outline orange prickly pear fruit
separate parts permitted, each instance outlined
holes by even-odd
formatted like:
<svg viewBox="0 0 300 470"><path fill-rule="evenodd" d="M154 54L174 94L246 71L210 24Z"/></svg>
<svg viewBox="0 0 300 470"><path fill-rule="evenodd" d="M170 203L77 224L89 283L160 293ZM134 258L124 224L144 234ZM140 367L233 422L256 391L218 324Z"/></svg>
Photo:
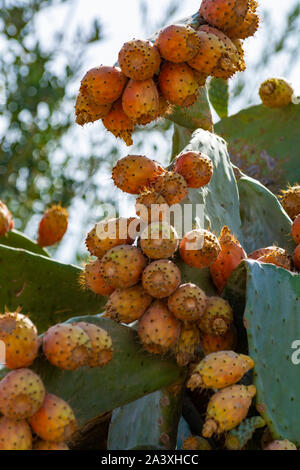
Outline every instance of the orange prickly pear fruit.
<svg viewBox="0 0 300 470"><path fill-rule="evenodd" d="M75 370L87 364L88 358L92 350L92 346L88 335L78 326L71 324L58 324L49 328L43 336L43 352L50 363L59 368L65 370Z"/></svg>
<svg viewBox="0 0 300 470"><path fill-rule="evenodd" d="M168 302L168 309L172 312L174 316L185 323L192 323L197 321L205 311L207 303L207 298L205 292L196 285L191 283L187 283L182 285L169 297Z"/></svg>
<svg viewBox="0 0 300 470"><path fill-rule="evenodd" d="M159 95L157 87L152 78L139 81L130 79L122 95L122 100L123 110L134 123L144 125L149 123L155 119L159 113Z"/></svg>
<svg viewBox="0 0 300 470"><path fill-rule="evenodd" d="M169 211L169 207L164 197L153 189L147 190L140 193L136 200L136 210L137 216L141 218L145 222L149 223L158 221L160 222L167 218Z"/></svg>
<svg viewBox="0 0 300 470"><path fill-rule="evenodd" d="M294 220L291 231L292 238L293 238L296 244L300 244L300 212L299 214Z"/></svg>
<svg viewBox="0 0 300 470"><path fill-rule="evenodd" d="M143 272L142 279L142 283L144 288L148 294L155 298L165 298L170 296L178 287L181 281L181 273L179 268L171 261L167 259L161 259L156 261L155 261L148 265Z"/></svg>
<svg viewBox="0 0 300 470"><path fill-rule="evenodd" d="M227 226L223 226L219 239L221 250L216 260L210 267L210 272L214 283L218 290L219 294L223 291L233 271L235 270L242 260L246 258L247 256L244 250L238 241Z"/></svg>
<svg viewBox="0 0 300 470"><path fill-rule="evenodd" d="M219 242L216 236L212 233L206 230L202 229L195 229L190 232L186 234L183 238L180 243L180 254L183 261L190 266L195 267L201 269L205 267L209 267L217 258L221 249Z"/></svg>
<svg viewBox="0 0 300 470"><path fill-rule="evenodd" d="M176 63L186 62L195 56L199 48L199 39L195 30L188 25L176 24L165 27L160 33L156 42L160 53L165 60Z"/></svg>
<svg viewBox="0 0 300 470"><path fill-rule="evenodd" d="M245 39L249 37L253 36L258 29L260 20L259 16L254 12L249 9L242 23L239 23L235 26L226 31L227 36L232 39Z"/></svg>
<svg viewBox="0 0 300 470"><path fill-rule="evenodd" d="M29 369L21 368L10 372L0 381L0 410L3 415L14 420L19 420L26 419L33 415L42 406L45 396L45 388L41 379L38 375Z"/></svg>
<svg viewBox="0 0 300 470"><path fill-rule="evenodd" d="M229 304L226 300L219 297L210 297L207 299L207 303L205 311L200 318L198 324L199 327L202 332L215 335L225 335L231 326L233 322L233 312Z"/></svg>
<svg viewBox="0 0 300 470"><path fill-rule="evenodd" d="M297 450L297 447L291 441L287 440L274 440L266 446L263 450Z"/></svg>
<svg viewBox="0 0 300 470"><path fill-rule="evenodd" d="M280 197L279 195L280 201L284 209L292 220L294 220L300 213L300 185L295 184L297 185L287 187L287 190L282 190Z"/></svg>
<svg viewBox="0 0 300 470"><path fill-rule="evenodd" d="M14 224L11 213L10 212L5 204L1 201L0 202L0 237L5 235L6 233L14 228Z"/></svg>
<svg viewBox="0 0 300 470"><path fill-rule="evenodd" d="M155 73L159 68L161 60L157 47L153 45L150 41L132 40L133 41L126 42L121 49L118 57L121 70L129 78L140 81L152 78Z"/></svg>
<svg viewBox="0 0 300 470"><path fill-rule="evenodd" d="M87 361L87 365L92 368L95 367L103 367L112 359L113 353L112 340L109 334L103 329L94 324L85 322L79 322L74 325L81 328L86 334L89 338L91 343L92 349L90 353Z"/></svg>
<svg viewBox="0 0 300 470"><path fill-rule="evenodd" d="M247 415L252 399L256 394L256 389L254 385L247 386L241 385L232 385L219 391L212 396L208 404L206 420L202 432L203 437L208 438L215 434L219 434L226 431L229 431L239 425Z"/></svg>
<svg viewBox="0 0 300 470"><path fill-rule="evenodd" d="M221 389L238 382L248 371L254 367L254 361L248 356L242 354L238 354L232 351L219 351L208 355L195 367L189 380L188 379L187 387L193 390L197 388L210 388Z"/></svg>
<svg viewBox="0 0 300 470"><path fill-rule="evenodd" d="M99 105L95 104L91 98L87 95L80 91L79 92L76 101L75 107L76 123L82 126L85 124L94 122L105 117L111 109L111 104L107 104Z"/></svg>
<svg viewBox="0 0 300 470"><path fill-rule="evenodd" d="M201 348L205 355L207 355L214 352L230 350L234 350L236 346L237 342L237 331L234 325L232 325L223 336L217 335L213 335L206 333L202 333L201 338Z"/></svg>
<svg viewBox="0 0 300 470"><path fill-rule="evenodd" d="M99 259L95 261L86 264L85 268L82 274L80 275L79 280L80 285L85 288L90 290L96 294L104 296L110 295L114 290L114 288L107 284L101 273L100 266L101 268L100 262L101 263Z"/></svg>
<svg viewBox="0 0 300 470"><path fill-rule="evenodd" d="M39 440L37 441L36 441L33 447L33 450L38 450L42 451L44 450L49 451L70 450L68 446L65 442L54 442Z"/></svg>
<svg viewBox="0 0 300 470"><path fill-rule="evenodd" d="M267 255L274 252L278 247L275 246L275 245L259 249L254 251L247 256L247 258L257 260L263 256Z"/></svg>
<svg viewBox="0 0 300 470"><path fill-rule="evenodd" d="M292 260L290 256L287 252L287 251L281 248L277 247L272 251L267 253L258 258L257 261L265 263L273 264L279 267L281 267L285 269L290 270L292 269Z"/></svg>
<svg viewBox="0 0 300 470"><path fill-rule="evenodd" d="M133 144L132 135L134 128L134 124L132 120L126 115L123 109L122 102L121 98L112 104L111 108L104 118L102 118L102 122L106 129L112 133L115 137L120 138L125 142L127 146L131 146Z"/></svg>
<svg viewBox="0 0 300 470"><path fill-rule="evenodd" d="M285 79L279 78L270 78L263 82L260 87L259 91L259 95L263 103L266 107L275 108L280 108L286 106L292 102L294 91L292 87Z"/></svg>
<svg viewBox="0 0 300 470"><path fill-rule="evenodd" d="M185 326L182 326L180 336L176 345L174 351L176 355L176 359L179 366L183 367L187 365L196 359L197 349L200 344L200 334L199 330L196 325L189 325Z"/></svg>
<svg viewBox="0 0 300 470"><path fill-rule="evenodd" d="M0 450L32 450L32 434L29 426L25 420L20 421L16 421L4 416L0 418Z"/></svg>
<svg viewBox="0 0 300 470"><path fill-rule="evenodd" d="M199 12L202 17L211 25L221 30L222 31L226 31L231 28L237 25L242 23L247 13L249 5L248 0L203 0L201 4Z"/></svg>
<svg viewBox="0 0 300 470"><path fill-rule="evenodd" d="M200 30L197 31L200 43L199 49L197 53L192 59L188 61L188 65L198 72L202 74L206 77L211 74L214 69L219 65L220 66L221 62L226 56L226 50L224 45L220 38L215 34L214 28L210 28L204 31Z"/></svg>
<svg viewBox="0 0 300 470"><path fill-rule="evenodd" d="M179 240L177 233L174 227L173 227L166 222L153 222L146 227L141 234L140 245L143 252L148 258L153 259L166 259L172 257L178 248Z"/></svg>
<svg viewBox="0 0 300 470"><path fill-rule="evenodd" d="M300 244L299 244L294 251L293 256L293 258L294 264L297 270L300 271Z"/></svg>
<svg viewBox="0 0 300 470"><path fill-rule="evenodd" d="M212 162L210 158L204 154L200 152L194 152L193 151L182 154L176 159L174 168L175 172L179 173L183 176L186 181L189 188L198 188L207 185L210 181L212 177L213 173L213 166Z"/></svg>
<svg viewBox="0 0 300 470"><path fill-rule="evenodd" d="M199 436L192 436L184 440L182 447L183 450L203 450L205 451L212 450L211 446L207 440Z"/></svg>
<svg viewBox="0 0 300 470"><path fill-rule="evenodd" d="M163 354L168 352L177 342L179 338L181 327L180 323L171 313L168 309L165 303L159 300L155 300L139 321L138 328L138 334L141 342L146 350L151 353L158 354Z"/></svg>
<svg viewBox="0 0 300 470"><path fill-rule="evenodd" d="M90 98L96 105L100 105L111 104L117 100L121 96L128 79L118 67L100 66L91 69L86 73L81 82L80 91Z"/></svg>
<svg viewBox="0 0 300 470"><path fill-rule="evenodd" d="M106 305L106 316L121 323L129 324L139 319L145 312L151 303L152 302L152 298L144 289L142 285L136 285L126 289L117 289L111 295Z"/></svg>
<svg viewBox="0 0 300 470"><path fill-rule="evenodd" d="M131 287L137 284L140 280L144 269L146 265L146 259L141 250L135 246L121 245L113 248L107 252L101 260L101 264L100 271L106 283L117 289L123 289Z"/></svg>
<svg viewBox="0 0 300 470"><path fill-rule="evenodd" d="M35 326L28 317L20 313L19 307L15 312L7 312L4 314L0 315L0 340L5 343L5 364L7 368L12 369L27 367L31 365L36 357L38 352L38 334Z"/></svg>
<svg viewBox="0 0 300 470"><path fill-rule="evenodd" d="M59 242L63 237L67 229L68 225L68 213L67 209L55 205L46 210L40 222L38 232L38 239L37 243L43 247L47 246L51 246Z"/></svg>
<svg viewBox="0 0 300 470"><path fill-rule="evenodd" d="M138 194L153 183L154 183L159 176L166 171L156 162L144 156L136 155L129 155L119 160L113 169L112 176L114 183L118 188L127 193L134 194Z"/></svg>
<svg viewBox="0 0 300 470"><path fill-rule="evenodd" d="M91 255L101 258L113 247L126 244L130 245L134 243L135 235L130 236L131 234L130 226L131 222L135 220L134 218L113 218L99 222L93 228L87 235L85 243Z"/></svg>
<svg viewBox="0 0 300 470"><path fill-rule="evenodd" d="M189 107L196 101L199 89L199 84L196 75L191 67L185 63L180 63L176 64L171 62L165 62L160 69L159 80L159 87L164 97L172 104L184 107Z"/></svg>
<svg viewBox="0 0 300 470"><path fill-rule="evenodd" d="M77 424L75 416L69 404L61 398L48 393L45 398L42 407L29 419L29 423L36 434L43 440L53 442L67 441L71 436L77 427Z"/></svg>
<svg viewBox="0 0 300 470"><path fill-rule="evenodd" d="M167 171L166 173L160 175L154 183L154 187L155 191L163 196L169 206L182 202L186 198L187 194L187 183L184 177L180 174L176 172L171 171Z"/></svg>

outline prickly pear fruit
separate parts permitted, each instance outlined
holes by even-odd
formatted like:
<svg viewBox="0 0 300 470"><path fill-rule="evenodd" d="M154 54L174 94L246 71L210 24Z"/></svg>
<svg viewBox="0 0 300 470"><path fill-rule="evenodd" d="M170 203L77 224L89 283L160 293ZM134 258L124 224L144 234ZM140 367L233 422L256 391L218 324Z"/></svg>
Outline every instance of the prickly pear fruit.
<svg viewBox="0 0 300 470"><path fill-rule="evenodd" d="M21 368L10 372L0 381L0 410L3 415L14 420L19 420L26 419L33 415L42 406L45 396L45 388L41 379L38 375L29 369L25 369Z"/></svg>
<svg viewBox="0 0 300 470"><path fill-rule="evenodd" d="M100 261L99 259L95 261L87 264L86 265L84 270L81 274L79 278L79 282L82 287L90 290L96 294L104 296L109 296L114 290L114 288L107 284L102 275L100 269Z"/></svg>
<svg viewBox="0 0 300 470"><path fill-rule="evenodd" d="M196 285L191 283L187 283L180 286L174 294L169 297L168 302L168 309L172 312L174 316L185 323L191 323L197 321L205 311L207 302L207 298L205 292Z"/></svg>
<svg viewBox="0 0 300 470"><path fill-rule="evenodd" d="M212 233L204 229L195 229L186 234L181 241L179 249L181 257L184 262L190 266L195 267L201 269L205 267L209 267L217 258L221 249L219 242L216 236Z"/></svg>
<svg viewBox="0 0 300 470"><path fill-rule="evenodd" d="M122 100L123 110L134 123L144 125L149 123L155 119L159 113L159 97L158 90L152 78L140 81L130 79L130 80L125 89L122 96Z"/></svg>
<svg viewBox="0 0 300 470"><path fill-rule="evenodd" d="M240 380L244 375L247 372L254 367L254 361L248 356L242 354L238 354L232 351L222 351L208 354L195 368L186 386L192 390L199 388L210 388L221 389L234 384Z"/></svg>
<svg viewBox="0 0 300 470"><path fill-rule="evenodd" d="M219 297L209 297L207 300L207 305L205 311L200 318L198 324L201 331L205 333L217 335L225 335L228 330L231 326L233 322L233 312L229 304L226 300Z"/></svg>
<svg viewBox="0 0 300 470"><path fill-rule="evenodd" d="M131 146L133 144L132 135L134 128L134 124L132 120L126 115L123 109L122 102L121 98L115 102L105 117L103 117L102 122L106 129L112 133L115 137L120 138L125 142L127 146Z"/></svg>
<svg viewBox="0 0 300 470"><path fill-rule="evenodd" d="M43 336L43 352L50 363L59 368L65 370L75 370L87 364L88 358L92 350L92 346L88 336L80 327L70 324L58 324L49 328Z"/></svg>
<svg viewBox="0 0 300 470"><path fill-rule="evenodd" d="M225 31L237 25L242 23L247 13L248 9L248 0L203 0L199 11L200 15L211 25L223 31Z"/></svg>
<svg viewBox="0 0 300 470"><path fill-rule="evenodd" d="M37 330L35 326L28 317L25 316L20 313L20 309L17 309L16 312L7 312L0 316L0 340L5 343L5 355L6 367L10 369L16 369L30 366L33 362L37 355L38 349L38 337Z"/></svg>
<svg viewBox="0 0 300 470"><path fill-rule="evenodd" d="M95 104L91 98L87 95L80 91L79 92L76 101L75 107L76 123L82 126L88 123L91 123L103 118L108 114L111 108L111 104L107 104L99 105Z"/></svg>
<svg viewBox="0 0 300 470"><path fill-rule="evenodd" d="M98 105L110 104L116 101L121 96L128 79L118 67L100 66L91 69L86 73L81 82L80 91L86 95Z"/></svg>
<svg viewBox="0 0 300 470"><path fill-rule="evenodd" d="M256 389L254 385L247 386L241 385L233 385L220 390L212 396L208 404L206 421L203 427L202 435L207 438L211 437L214 433L219 434L226 431L229 431L239 425L246 416L250 407L252 399L256 393Z"/></svg>
<svg viewBox="0 0 300 470"><path fill-rule="evenodd" d="M163 196L169 206L180 203L186 198L187 194L187 183L184 177L180 174L172 171L168 171L158 177L154 184L155 191Z"/></svg>
<svg viewBox="0 0 300 470"><path fill-rule="evenodd" d="M201 450L205 451L212 450L211 446L207 440L199 436L192 436L184 440L182 447L183 450Z"/></svg>
<svg viewBox="0 0 300 470"><path fill-rule="evenodd" d="M136 155L128 155L118 161L112 172L112 177L115 185L124 192L132 194L137 194L143 191L144 189L149 187L165 170L156 162L144 156Z"/></svg>
<svg viewBox="0 0 300 470"><path fill-rule="evenodd" d="M65 442L54 442L39 440L37 441L36 441L33 447L33 450L37 450L44 451L42 450L49 451L70 450L68 446Z"/></svg>
<svg viewBox="0 0 300 470"><path fill-rule="evenodd" d="M265 426L265 421L262 417L258 416L253 416L255 417L246 418L237 428L230 431L226 436L225 445L228 450L242 450L243 448L252 437L256 430Z"/></svg>
<svg viewBox="0 0 300 470"><path fill-rule="evenodd" d="M195 152L191 151L180 155L175 162L174 171L182 175L186 181L189 188L198 188L207 185L210 181L212 177L213 173L213 166L212 162L210 158L204 154L200 152Z"/></svg>
<svg viewBox="0 0 300 470"><path fill-rule="evenodd" d="M91 255L101 258L113 247L126 244L131 245L134 241L135 235L131 233L130 226L131 222L135 220L134 218L124 218L113 218L97 223L87 235L85 243Z"/></svg>
<svg viewBox="0 0 300 470"><path fill-rule="evenodd" d="M285 79L279 78L270 78L262 83L259 90L259 95L264 105L271 108L280 108L286 106L292 102L294 91L292 87Z"/></svg>
<svg viewBox="0 0 300 470"><path fill-rule="evenodd" d="M142 282L143 286L147 293L153 297L158 299L168 297L177 289L181 281L181 273L179 268L171 261L167 259L161 259L156 261L155 261L148 265L143 272L142 278Z"/></svg>
<svg viewBox="0 0 300 470"><path fill-rule="evenodd" d="M198 329L195 325L188 325L182 327L179 339L174 349L176 355L176 359L179 366L183 367L187 365L191 362L195 360L196 358L197 349L200 344L200 333Z"/></svg>
<svg viewBox="0 0 300 470"><path fill-rule="evenodd" d="M12 216L6 205L1 201L0 202L0 237L4 236L8 231L12 230L14 226L14 222L13 221Z"/></svg>
<svg viewBox="0 0 300 470"><path fill-rule="evenodd" d="M142 272L146 265L146 259L140 249L134 246L125 245L121 245L113 248L105 254L101 261L101 274L106 282L113 287L123 289L131 287L138 283L142 275Z"/></svg>
<svg viewBox="0 0 300 470"><path fill-rule="evenodd" d="M186 62L195 56L199 48L199 39L196 32L191 26L176 24L165 27L160 33L157 40L157 44L161 55L165 60L176 63Z"/></svg>
<svg viewBox="0 0 300 470"><path fill-rule="evenodd" d="M235 270L242 260L246 258L247 256L245 252L239 242L231 232L227 226L223 226L219 239L221 250L216 260L210 267L210 272L214 283L218 290L219 294L223 291L233 271Z"/></svg>
<svg viewBox="0 0 300 470"><path fill-rule="evenodd" d="M227 36L232 39L245 39L249 37L254 36L255 32L258 30L260 17L254 12L249 9L242 23L239 23L235 26L225 31Z"/></svg>
<svg viewBox="0 0 300 470"><path fill-rule="evenodd" d="M220 351L233 350L235 349L237 342L237 331L234 325L232 325L223 336L217 335L213 335L206 333L202 333L201 338L201 348L205 355L211 354L211 353Z"/></svg>
<svg viewBox="0 0 300 470"><path fill-rule="evenodd" d="M275 245L271 246L258 249L249 254L247 257L251 259L257 260L263 256L267 255L274 252L274 251L279 248Z"/></svg>
<svg viewBox="0 0 300 470"><path fill-rule="evenodd" d="M176 64L171 62L165 62L160 69L159 82L160 89L164 97L172 104L184 107L191 106L196 101L198 93L199 87L196 75L191 67L185 63L180 63Z"/></svg>
<svg viewBox="0 0 300 470"><path fill-rule="evenodd" d="M280 201L284 209L292 220L294 220L300 213L300 185L294 185L293 187L291 186L288 187L287 190L282 190L280 197Z"/></svg>
<svg viewBox="0 0 300 470"><path fill-rule="evenodd" d="M152 189L148 190L146 190L140 193L136 200L136 210L137 216L147 223L155 222L159 221L160 222L167 218L169 211L169 207L164 197L160 194Z"/></svg>
<svg viewBox="0 0 300 470"><path fill-rule="evenodd" d="M275 249L271 252L265 254L258 258L257 261L265 263L269 263L285 269L290 270L292 269L292 260L290 256L287 252L287 251L281 248L277 247L275 247Z"/></svg>
<svg viewBox="0 0 300 470"><path fill-rule="evenodd" d="M293 260L294 264L298 271L300 271L300 244L299 244L294 251L293 256Z"/></svg>
<svg viewBox="0 0 300 470"><path fill-rule="evenodd" d="M293 238L296 244L299 244L300 242L300 212L299 214L294 220L291 231L292 238Z"/></svg>
<svg viewBox="0 0 300 470"><path fill-rule="evenodd" d="M109 334L103 329L94 324L85 322L79 322L74 324L79 327L86 333L90 340L92 348L87 361L87 365L92 368L95 367L103 367L112 359L113 353L112 340Z"/></svg>
<svg viewBox="0 0 300 470"><path fill-rule="evenodd" d="M38 232L38 238L37 243L43 247L47 246L51 246L59 242L63 237L67 229L68 225L68 210L59 206L53 206L48 209L44 213L39 225Z"/></svg>
<svg viewBox="0 0 300 470"><path fill-rule="evenodd" d="M141 248L144 254L151 259L166 259L172 257L176 251L178 247L179 241L177 233L174 227L173 227L166 222L153 222L146 227L141 234L141 238L140 242Z"/></svg>
<svg viewBox="0 0 300 470"><path fill-rule="evenodd" d="M263 449L264 450L297 450L297 447L291 441L287 440L274 440Z"/></svg>
<svg viewBox="0 0 300 470"><path fill-rule="evenodd" d="M144 80L152 78L155 73L159 68L161 60L157 47L153 45L150 41L132 40L133 41L126 42L121 49L118 57L121 70L126 76L134 80Z"/></svg>
<svg viewBox="0 0 300 470"><path fill-rule="evenodd" d="M144 289L142 285L136 285L126 289L117 289L110 297L106 305L106 316L122 323L129 324L139 319L145 312L151 303L152 302L152 298Z"/></svg>
<svg viewBox="0 0 300 470"><path fill-rule="evenodd" d="M171 313L163 301L156 300L149 308L139 321L138 330L138 334L141 342L146 350L151 353L158 354L163 354L169 351L177 342L179 338L181 328L180 323Z"/></svg>
<svg viewBox="0 0 300 470"><path fill-rule="evenodd" d="M210 28L210 31L199 31L197 32L200 42L200 47L196 55L192 59L188 61L188 65L200 73L204 74L206 77L211 74L214 69L218 66L220 67L221 62L226 56L226 51L223 43L219 37L214 33L214 28Z"/></svg>
<svg viewBox="0 0 300 470"><path fill-rule="evenodd" d="M16 421L4 416L0 418L0 450L32 450L32 434L29 426L25 420L21 421Z"/></svg>
<svg viewBox="0 0 300 470"><path fill-rule="evenodd" d="M77 425L75 416L69 404L61 398L48 393L45 398L42 407L29 419L29 423L36 434L43 440L53 442L67 441L76 429Z"/></svg>

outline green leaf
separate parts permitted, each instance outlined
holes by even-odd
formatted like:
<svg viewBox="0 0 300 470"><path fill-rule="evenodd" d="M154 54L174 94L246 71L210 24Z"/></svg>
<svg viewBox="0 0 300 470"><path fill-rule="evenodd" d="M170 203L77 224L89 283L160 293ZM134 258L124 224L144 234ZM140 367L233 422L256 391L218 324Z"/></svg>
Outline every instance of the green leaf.
<svg viewBox="0 0 300 470"><path fill-rule="evenodd" d="M215 78L213 77L210 81L208 87L209 99L211 104L218 115L221 119L228 117L229 93L229 88L228 81L220 78Z"/></svg>
<svg viewBox="0 0 300 470"><path fill-rule="evenodd" d="M49 253L45 249L41 247L35 242L26 236L22 233L16 230L9 231L5 236L0 237L0 244L8 246L15 248L20 248L26 250L30 252L49 257Z"/></svg>

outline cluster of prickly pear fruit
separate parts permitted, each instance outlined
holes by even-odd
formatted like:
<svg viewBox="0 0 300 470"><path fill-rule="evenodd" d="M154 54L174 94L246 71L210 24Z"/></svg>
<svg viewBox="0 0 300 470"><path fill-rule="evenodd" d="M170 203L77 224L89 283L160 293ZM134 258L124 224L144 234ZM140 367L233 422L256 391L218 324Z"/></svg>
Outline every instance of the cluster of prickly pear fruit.
<svg viewBox="0 0 300 470"><path fill-rule="evenodd" d="M256 32L259 22L256 1L241 0L237 1L219 0L203 0L198 15L198 26L185 24L172 24L159 31L155 41L141 40L134 39L124 44L118 54L118 66L101 66L90 69L83 77L75 106L76 122L81 125L102 119L105 128L117 137L123 139L128 146L132 145L132 134L136 125L145 125L157 119L168 115L174 104L183 108L191 106L196 101L200 88L204 86L209 76L227 79L231 77L237 72L245 70L244 54L242 41Z"/></svg>

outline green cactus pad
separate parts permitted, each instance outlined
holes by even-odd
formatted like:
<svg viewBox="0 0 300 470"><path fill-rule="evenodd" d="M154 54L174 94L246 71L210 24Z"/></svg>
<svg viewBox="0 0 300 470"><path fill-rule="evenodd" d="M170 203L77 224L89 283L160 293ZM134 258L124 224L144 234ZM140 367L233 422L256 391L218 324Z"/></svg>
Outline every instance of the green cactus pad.
<svg viewBox="0 0 300 470"><path fill-rule="evenodd" d="M16 230L9 231L5 236L0 237L0 244L14 248L18 248L26 250L30 252L38 254L44 256L49 257L49 253L45 249L41 247L35 242L26 236L22 233Z"/></svg>
<svg viewBox="0 0 300 470"><path fill-rule="evenodd" d="M265 426L265 420L259 416L255 416L250 418L245 419L239 426L231 431L226 435L225 446L230 450L241 450L247 443L251 439L253 435L256 430Z"/></svg>
<svg viewBox="0 0 300 470"><path fill-rule="evenodd" d="M220 78L215 78L213 77L208 84L208 88L209 100L214 109L218 115L221 119L228 117L229 92L229 88L228 81Z"/></svg>

